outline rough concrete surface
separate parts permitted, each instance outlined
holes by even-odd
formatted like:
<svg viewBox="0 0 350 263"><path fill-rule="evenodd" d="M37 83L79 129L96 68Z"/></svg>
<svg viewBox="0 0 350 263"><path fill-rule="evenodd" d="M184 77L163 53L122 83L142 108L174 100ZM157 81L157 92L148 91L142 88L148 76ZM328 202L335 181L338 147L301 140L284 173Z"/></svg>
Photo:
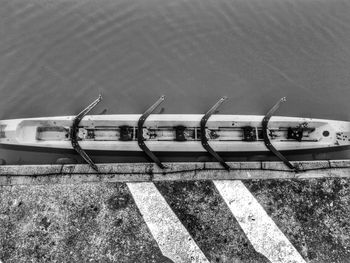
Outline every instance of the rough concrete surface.
<svg viewBox="0 0 350 263"><path fill-rule="evenodd" d="M3 262L163 262L162 256L157 245L154 241L136 208L124 184L109 184L105 185L93 184L78 185L29 186L1 187L0 216L0 257Z"/></svg>
<svg viewBox="0 0 350 263"><path fill-rule="evenodd" d="M213 162L170 162L164 163L166 169L161 169L154 163L111 163L97 164L98 170L97 172L87 164L67 164L45 165L0 165L0 186L15 185L62 184L108 182L133 182L203 180L218 180L237 179L241 180L262 179L292 179L296 178L300 179L304 178L308 179L315 178L350 178L350 160L320 160L318 161L306 161L292 162L301 169L298 173L288 167L282 162L266 162L262 161L246 162L227 162L231 169L228 171L222 167L221 163Z"/></svg>
<svg viewBox="0 0 350 263"><path fill-rule="evenodd" d="M210 261L211 262L269 262L261 255L255 251L239 226L236 220L230 212L211 181L199 182L191 181L193 182L159 183L156 184L158 188L189 232Z"/></svg>
<svg viewBox="0 0 350 263"><path fill-rule="evenodd" d="M162 254L137 208L129 191L124 183L87 183L81 184L29 185L0 186L0 261L4 262L170 262ZM289 180L249 180L244 183L302 256L308 262L350 262L350 211L349 205L350 179L338 178L329 179ZM155 182L157 188L210 262L269 262L263 256L256 252L211 181L181 181L171 182Z"/></svg>
<svg viewBox="0 0 350 263"><path fill-rule="evenodd" d="M335 179L288 180L279 180L259 181L245 182L247 186L287 237L298 250L307 262L350 262L350 186L350 179Z"/></svg>

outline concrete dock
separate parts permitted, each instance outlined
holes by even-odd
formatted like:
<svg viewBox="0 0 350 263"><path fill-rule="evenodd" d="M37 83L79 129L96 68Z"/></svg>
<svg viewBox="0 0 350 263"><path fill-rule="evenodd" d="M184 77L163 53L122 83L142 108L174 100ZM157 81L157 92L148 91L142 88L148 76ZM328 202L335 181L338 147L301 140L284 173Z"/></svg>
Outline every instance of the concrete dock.
<svg viewBox="0 0 350 263"><path fill-rule="evenodd" d="M228 172L217 163L166 163L168 169L162 170L150 163L121 164L98 164L99 173L84 164L0 166L0 262L313 262L350 262L350 160L297 162L303 170L300 174L290 170L281 162L232 162L228 164L233 168Z"/></svg>
<svg viewBox="0 0 350 263"><path fill-rule="evenodd" d="M218 163L211 162L169 163L164 163L167 169L160 169L155 163L119 163L97 164L98 171L94 170L86 164L64 164L42 165L8 165L0 166L0 185L21 185L59 184L63 184L109 182L141 182L174 181L209 180L243 180L262 179L266 180L271 179L300 179L346 177L350 177L350 160L324 160L320 161L309 161L291 162L295 165L298 165L301 171L297 173L290 169L282 162L227 162L232 169L228 172Z"/></svg>

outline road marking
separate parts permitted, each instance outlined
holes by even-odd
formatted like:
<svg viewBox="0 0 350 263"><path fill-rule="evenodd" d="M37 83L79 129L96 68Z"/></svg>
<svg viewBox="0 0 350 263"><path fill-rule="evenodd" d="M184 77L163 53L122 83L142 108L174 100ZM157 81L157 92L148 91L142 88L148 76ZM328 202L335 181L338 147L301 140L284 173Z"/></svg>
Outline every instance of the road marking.
<svg viewBox="0 0 350 263"><path fill-rule="evenodd" d="M198 262L204 263L209 262L201 250L194 241L186 229L182 224L153 183L149 182L144 182L140 183L126 183L146 223L164 256L167 257L176 263L185 262Z"/></svg>
<svg viewBox="0 0 350 263"><path fill-rule="evenodd" d="M215 180L214 184L235 217L256 251L262 254L273 263L305 263L305 261L283 233L281 231L274 222L267 214L263 207L258 202L241 181L223 180Z"/></svg>

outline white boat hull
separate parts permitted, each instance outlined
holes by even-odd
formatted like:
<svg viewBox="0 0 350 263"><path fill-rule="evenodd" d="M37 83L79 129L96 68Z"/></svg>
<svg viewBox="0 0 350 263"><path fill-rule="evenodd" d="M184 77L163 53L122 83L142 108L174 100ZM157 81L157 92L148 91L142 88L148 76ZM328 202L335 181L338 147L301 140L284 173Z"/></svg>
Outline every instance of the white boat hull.
<svg viewBox="0 0 350 263"><path fill-rule="evenodd" d="M350 122L318 119L272 116L269 123L269 134L271 142L278 151L285 151L329 148L350 145ZM146 146L152 151L161 152L205 152L198 135L202 114L151 114L144 124L145 129L144 134ZM82 149L87 150L116 151L141 151L136 138L137 122L141 115L127 114L125 115L86 115L79 125L78 142ZM63 149L72 149L69 133L74 116L64 116L62 117L51 117L5 120L0 121L0 144ZM259 133L262 128L261 122L264 116L254 115L218 115L211 116L206 125L207 130L218 137L208 139L210 146L217 152L256 152L268 151L262 138L258 137L253 141L244 141L242 129L246 127L253 127ZM172 129L177 126L183 126L189 128L188 133L195 134L186 141L176 141ZM287 138L287 128L306 127L301 141ZM118 136L120 136L118 129L122 126L127 126L135 132L131 141L121 141ZM88 137L88 132L93 133L93 137ZM152 138L153 131L156 136Z"/></svg>

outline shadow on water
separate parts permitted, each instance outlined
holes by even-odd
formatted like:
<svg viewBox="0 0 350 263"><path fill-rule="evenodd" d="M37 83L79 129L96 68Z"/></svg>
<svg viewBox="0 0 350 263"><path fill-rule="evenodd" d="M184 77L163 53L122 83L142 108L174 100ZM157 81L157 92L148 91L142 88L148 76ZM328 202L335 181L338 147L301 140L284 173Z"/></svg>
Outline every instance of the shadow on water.
<svg viewBox="0 0 350 263"><path fill-rule="evenodd" d="M69 158L75 160L79 163L84 163L83 159L73 150L59 149L51 149L39 147L26 147L7 145L2 145L0 148L0 157L5 160L7 164L54 164L58 158ZM337 147L339 148L320 150L300 150L283 152L284 156L291 161L310 160L348 159L350 156L350 147ZM86 151L93 160L97 163L108 163L119 162L123 163L150 162L143 152L134 152L120 151L116 152L112 151ZM156 152L157 157L163 162L215 162L215 159L207 153L193 152ZM224 152L219 154L227 161L279 161L279 159L271 153L267 152L229 152ZM1 152L6 152L8 158L3 157Z"/></svg>

